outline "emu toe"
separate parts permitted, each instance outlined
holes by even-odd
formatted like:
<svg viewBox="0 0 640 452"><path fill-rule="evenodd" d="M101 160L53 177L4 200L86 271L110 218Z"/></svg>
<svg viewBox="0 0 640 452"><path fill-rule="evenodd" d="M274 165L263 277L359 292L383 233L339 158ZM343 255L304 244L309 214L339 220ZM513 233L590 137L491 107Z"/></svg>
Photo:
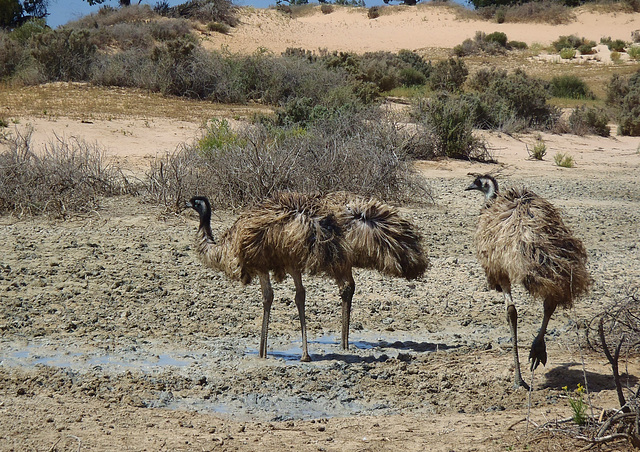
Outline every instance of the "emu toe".
<svg viewBox="0 0 640 452"><path fill-rule="evenodd" d="M531 362L531 369L532 371L536 369L540 363L546 366L547 358L546 348L546 344L543 338L540 339L536 338L533 342L530 353L529 358Z"/></svg>

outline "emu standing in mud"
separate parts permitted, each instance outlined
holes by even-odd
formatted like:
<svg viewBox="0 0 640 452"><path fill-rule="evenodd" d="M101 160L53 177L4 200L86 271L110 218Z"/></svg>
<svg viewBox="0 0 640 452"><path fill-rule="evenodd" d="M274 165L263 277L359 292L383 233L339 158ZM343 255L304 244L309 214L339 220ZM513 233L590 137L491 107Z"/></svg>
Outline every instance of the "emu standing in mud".
<svg viewBox="0 0 640 452"><path fill-rule="evenodd" d="M195 197L187 204L198 212L200 217L197 252L204 265L223 272L231 279L248 284L255 275L259 277L263 295L263 317L259 357L266 357L268 324L273 295L269 274L273 273L274 279L281 282L288 273L293 277L296 290L295 299L300 318L302 334L302 361L310 361L307 346L305 315L305 291L302 281L302 273L323 274L333 278L338 284L342 301L342 347L347 349L351 305L355 287L351 267L376 269L384 274L412 279L422 275L430 264L420 242L420 236L411 223L401 218L396 209L374 199L368 199L347 193L334 193L323 197L296 193L280 193L242 214L217 243L210 227L211 207L207 197Z"/></svg>
<svg viewBox="0 0 640 452"><path fill-rule="evenodd" d="M367 198L345 192L335 192L323 197L324 202L335 215L341 228L350 253L349 258L350 267L345 278L338 282L342 301L342 328L341 345L343 349L347 349L350 323L350 314L355 284L352 273L351 267L376 270L387 276L402 277L409 280L421 277L429 267L429 261L426 250L423 246L421 236L416 227L409 221L401 217L396 209L374 198Z"/></svg>
<svg viewBox="0 0 640 452"><path fill-rule="evenodd" d="M504 194L498 192L498 182L490 175L479 176L465 190L478 190L484 193L486 204L479 217L475 238L477 258L484 269L490 288L503 292L512 339L515 370L515 386L529 387L521 377L517 346L517 312L511 296L511 284L521 284L532 296L543 300L544 316L540 330L533 342L529 357L532 371L541 363L546 366L547 356L544 338L549 320L557 306L571 307L576 298L586 293L592 280L586 268L587 253L581 241L573 236L572 232L565 225L557 209L547 201L525 188L507 190Z"/></svg>
<svg viewBox="0 0 640 452"><path fill-rule="evenodd" d="M302 338L302 361L311 361L308 351L305 316L305 289L302 283L302 273L318 274L323 273L340 280L347 270L347 252L335 217L323 207L316 198L294 193L281 193L244 212L226 232L216 242L211 229L211 205L206 197L193 197L187 205L198 212L200 219L197 252L204 265L224 273L232 280L239 281L248 285L255 276L259 277L263 298L263 314L259 356L265 359L267 352L267 341L269 318L274 295L270 279L270 272L278 283L288 274L292 276L295 286L295 301L300 319Z"/></svg>

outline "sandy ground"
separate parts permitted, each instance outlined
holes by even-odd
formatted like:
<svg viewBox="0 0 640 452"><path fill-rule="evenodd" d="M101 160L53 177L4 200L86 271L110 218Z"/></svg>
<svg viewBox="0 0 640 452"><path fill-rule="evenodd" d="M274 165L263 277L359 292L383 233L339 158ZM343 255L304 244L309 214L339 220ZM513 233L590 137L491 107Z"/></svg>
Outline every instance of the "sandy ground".
<svg viewBox="0 0 640 452"><path fill-rule="evenodd" d="M544 161L529 160L526 148L534 136L485 135L499 163L492 165L455 161L421 162L416 166L432 189L435 204L402 210L423 229L433 267L422 280L407 282L360 270L356 276L350 350L339 349L340 301L333 282L306 277L311 363L299 363L300 338L291 280L277 285L266 361L256 357L262 310L258 285L243 288L206 269L197 261L192 242L198 223L194 212L166 216L160 209L130 197L107 198L99 211L63 222L0 216L0 450L190 450L391 451L401 447L409 451L571 450L585 445L558 431L541 430L524 421L528 416L537 425L571 416L563 387L575 388L586 376L594 413L618 406L608 361L584 346L584 324L640 284L640 139L614 136L610 138L541 134L549 149ZM555 313L546 338L550 361L531 375L525 357L542 318L542 307L519 289L514 293L520 316L520 353L525 378L533 383L533 392L512 389L511 345L501 296L487 289L483 273L473 254L472 235L482 202L477 193L463 192L473 172L495 172L503 184L527 185L562 209L567 222L587 246L594 287L572 310ZM106 119L96 116L84 122L71 114L48 118L36 115L12 116L20 128L32 123L36 142L47 142L55 133L101 143L110 158L140 170L150 158L196 137L201 120L173 121L169 128L159 113ZM640 360L630 357L623 365L625 385L637 388ZM637 16L616 15L607 34L617 38L623 23L636 28ZM577 162L574 168L559 168L552 163L555 152L569 152ZM212 226L218 234L233 222L233 214L221 211ZM538 26L527 27L533 36Z"/></svg>
<svg viewBox="0 0 640 452"><path fill-rule="evenodd" d="M245 9L241 17L241 24L231 30L228 35L211 34L205 44L215 49L226 49L233 52L250 52L263 48L279 53L290 47L316 51L323 49L330 51L354 51L361 52L382 50L396 52L402 49L417 50L440 48L450 49L469 38L473 39L477 31L489 33L497 31L504 32L510 40L525 42L530 45L536 43L548 46L560 36L572 34L599 42L602 37L630 41L632 31L640 29L640 14L614 13L597 13L578 10L575 21L560 25L507 23L499 24L495 22L457 19L454 11L441 7L426 4L416 7L394 7L392 13L386 13L375 19L368 19L366 8L337 8L330 14L317 13L297 18L292 18L274 9Z"/></svg>

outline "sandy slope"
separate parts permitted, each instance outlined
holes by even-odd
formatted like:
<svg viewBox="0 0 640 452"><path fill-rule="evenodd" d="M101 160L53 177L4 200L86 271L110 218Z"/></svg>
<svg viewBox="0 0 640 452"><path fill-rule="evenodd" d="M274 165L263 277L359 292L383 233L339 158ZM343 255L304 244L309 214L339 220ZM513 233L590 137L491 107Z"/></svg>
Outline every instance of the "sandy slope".
<svg viewBox="0 0 640 452"><path fill-rule="evenodd" d="M548 45L560 36L572 34L599 42L601 37L609 37L631 41L631 32L640 29L640 14L578 12L575 21L560 25L507 23L499 24L485 21L467 20L457 20L455 14L445 7L434 7L430 5L420 5L414 8L404 7L394 7L395 12L382 15L374 20L367 18L367 8L338 8L331 14L315 14L293 19L276 10L248 9L243 12L240 25L226 35L212 34L205 44L214 49L224 48L234 52L252 52L262 47L278 53L290 47L316 51L320 49L361 52L382 50L396 52L401 49L418 50L429 48L451 48L468 38L473 38L478 30L488 33L499 31L506 33L510 40L523 41L530 45L534 43Z"/></svg>

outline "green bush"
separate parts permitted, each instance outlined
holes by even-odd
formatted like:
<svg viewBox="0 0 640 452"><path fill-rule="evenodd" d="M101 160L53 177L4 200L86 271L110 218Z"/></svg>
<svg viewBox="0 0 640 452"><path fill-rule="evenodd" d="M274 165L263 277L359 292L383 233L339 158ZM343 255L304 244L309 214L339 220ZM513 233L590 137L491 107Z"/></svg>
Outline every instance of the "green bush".
<svg viewBox="0 0 640 452"><path fill-rule="evenodd" d="M427 82L427 78L422 72L417 70L412 67L400 69L400 81L403 86L416 86L425 85Z"/></svg>
<svg viewBox="0 0 640 452"><path fill-rule="evenodd" d="M507 46L507 36L505 33L501 32L492 32L494 33L487 34L485 37L486 42L495 43L499 44L500 46L505 47Z"/></svg>
<svg viewBox="0 0 640 452"><path fill-rule="evenodd" d="M461 91L462 87L468 75L468 70L463 60L458 58L458 59L448 58L450 59L440 61L433 65L433 69L429 81L431 88L435 91L440 91L457 92Z"/></svg>
<svg viewBox="0 0 640 452"><path fill-rule="evenodd" d="M533 148L530 152L527 146L527 150L531 158L537 160L542 161L547 152L547 146L541 138L538 138L533 146Z"/></svg>
<svg viewBox="0 0 640 452"><path fill-rule="evenodd" d="M473 136L473 116L469 104L461 101L458 97L446 94L442 94L427 101L424 107L424 123L428 138L431 144L433 157L446 157L460 159L471 159L488 160L488 153L483 141Z"/></svg>
<svg viewBox="0 0 640 452"><path fill-rule="evenodd" d="M620 109L618 130L621 135L634 136L640 136L640 87L636 86L635 85L623 99Z"/></svg>
<svg viewBox="0 0 640 452"><path fill-rule="evenodd" d="M496 69L484 72L480 71L476 74L476 80L471 84L480 92L473 98L469 98L470 102L474 103L475 118L477 127L494 128L513 131L529 127L540 128L549 127L555 123L559 116L558 110L546 103L550 94L541 80L529 77L523 70L517 70L510 74Z"/></svg>
<svg viewBox="0 0 640 452"><path fill-rule="evenodd" d="M30 56L27 48L14 39L10 38L10 34L1 30L0 31L0 80L6 79L14 76L20 67Z"/></svg>
<svg viewBox="0 0 640 452"><path fill-rule="evenodd" d="M619 39L614 40L613 41L611 37L604 37L600 39L600 43L606 45L610 49L608 50L619 52L623 52L628 43L623 40Z"/></svg>
<svg viewBox="0 0 640 452"><path fill-rule="evenodd" d="M48 80L83 81L89 78L92 65L96 57L97 47L91 41L89 32L84 30L61 29L39 34L34 36L31 53L36 61L41 65L43 74Z"/></svg>
<svg viewBox="0 0 640 452"><path fill-rule="evenodd" d="M555 97L577 99L594 99L595 97L593 93L582 79L574 75L562 75L553 77L550 82L550 89L551 95Z"/></svg>
<svg viewBox="0 0 640 452"><path fill-rule="evenodd" d="M640 60L640 46L635 45L637 46L632 46L627 49L627 52L630 58L636 60Z"/></svg>
<svg viewBox="0 0 640 452"><path fill-rule="evenodd" d="M564 59L573 59L576 55L576 50L572 48L563 48L559 53L561 58Z"/></svg>
<svg viewBox="0 0 640 452"><path fill-rule="evenodd" d="M568 120L571 132L577 135L581 135L593 134L605 137L610 136L610 127L608 126L609 118L604 110L582 106L580 106L573 111Z"/></svg>
<svg viewBox="0 0 640 452"><path fill-rule="evenodd" d="M207 23L207 30L213 32L215 32L223 34L228 34L230 30L230 26L224 23L214 21Z"/></svg>
<svg viewBox="0 0 640 452"><path fill-rule="evenodd" d="M10 34L11 38L16 40L22 44L27 44L32 37L44 32L47 31L46 22L44 19L34 19L29 20L20 26L14 29Z"/></svg>
<svg viewBox="0 0 640 452"><path fill-rule="evenodd" d="M554 41L552 44L556 51L560 52L564 49L577 49L583 46L588 46L593 47L597 44L593 41L590 41L584 38L581 38L575 35L568 36L560 36L558 40Z"/></svg>
<svg viewBox="0 0 640 452"><path fill-rule="evenodd" d="M556 153L554 156L554 161L557 166L568 168L571 168L575 166L574 160L572 156L568 154L562 153Z"/></svg>

